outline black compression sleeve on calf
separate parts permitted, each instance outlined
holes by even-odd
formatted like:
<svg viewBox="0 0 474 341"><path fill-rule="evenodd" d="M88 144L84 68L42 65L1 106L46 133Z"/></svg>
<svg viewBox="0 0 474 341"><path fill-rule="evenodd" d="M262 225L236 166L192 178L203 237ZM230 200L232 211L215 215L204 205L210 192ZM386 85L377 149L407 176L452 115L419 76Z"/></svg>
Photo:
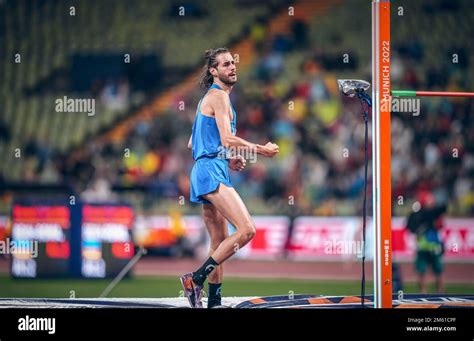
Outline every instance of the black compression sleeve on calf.
<svg viewBox="0 0 474 341"><path fill-rule="evenodd" d="M211 257L209 257L205 263L196 271L193 274L192 280L198 285L201 286L203 285L207 277L219 264Z"/></svg>

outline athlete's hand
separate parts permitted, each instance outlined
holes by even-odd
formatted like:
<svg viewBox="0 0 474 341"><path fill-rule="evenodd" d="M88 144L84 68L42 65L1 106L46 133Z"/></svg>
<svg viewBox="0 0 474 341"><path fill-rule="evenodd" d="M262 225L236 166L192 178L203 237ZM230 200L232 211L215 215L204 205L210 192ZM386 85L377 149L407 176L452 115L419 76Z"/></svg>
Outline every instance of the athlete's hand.
<svg viewBox="0 0 474 341"><path fill-rule="evenodd" d="M229 159L229 168L235 171L241 171L245 168L246 164L246 161L244 157L240 155L236 155L236 156Z"/></svg>
<svg viewBox="0 0 474 341"><path fill-rule="evenodd" d="M276 155L279 151L279 147L278 145L271 142L268 142L268 143L264 145L263 151L263 155L268 157L272 157Z"/></svg>

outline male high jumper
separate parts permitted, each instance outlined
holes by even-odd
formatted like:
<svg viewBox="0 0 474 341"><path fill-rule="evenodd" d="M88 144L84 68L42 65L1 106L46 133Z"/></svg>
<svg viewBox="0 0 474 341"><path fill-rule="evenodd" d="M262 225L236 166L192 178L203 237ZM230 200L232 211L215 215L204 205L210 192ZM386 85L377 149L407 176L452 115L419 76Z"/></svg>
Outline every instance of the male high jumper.
<svg viewBox="0 0 474 341"><path fill-rule="evenodd" d="M237 80L236 66L232 55L226 47L206 50L204 71L199 84L207 91L199 102L188 146L191 150L195 161L190 178L190 201L203 204L203 218L211 240L209 258L195 271L184 275L180 278L185 294L193 308L202 308L202 289L207 278L209 287L208 308L221 306L221 288L223 277L223 263L253 238L256 232L254 223L242 199L232 186L229 175L229 169L240 171L245 168L246 160L235 151L244 149L249 153L255 153L268 157L274 157L280 150L276 144L269 142L264 145L254 144L236 136L236 122L237 116L229 97L233 87ZM236 232L229 237L227 231L227 220L236 228Z"/></svg>

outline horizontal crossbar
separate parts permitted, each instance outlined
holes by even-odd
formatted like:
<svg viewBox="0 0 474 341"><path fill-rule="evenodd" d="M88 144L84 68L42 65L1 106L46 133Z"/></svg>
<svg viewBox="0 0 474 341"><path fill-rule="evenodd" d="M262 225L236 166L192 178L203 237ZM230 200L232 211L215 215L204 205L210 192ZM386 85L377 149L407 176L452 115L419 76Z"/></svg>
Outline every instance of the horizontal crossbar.
<svg viewBox="0 0 474 341"><path fill-rule="evenodd" d="M426 96L445 97L474 97L474 92L451 92L429 91L425 91L403 90L393 90L392 92L391 90L391 95L395 97L422 97Z"/></svg>

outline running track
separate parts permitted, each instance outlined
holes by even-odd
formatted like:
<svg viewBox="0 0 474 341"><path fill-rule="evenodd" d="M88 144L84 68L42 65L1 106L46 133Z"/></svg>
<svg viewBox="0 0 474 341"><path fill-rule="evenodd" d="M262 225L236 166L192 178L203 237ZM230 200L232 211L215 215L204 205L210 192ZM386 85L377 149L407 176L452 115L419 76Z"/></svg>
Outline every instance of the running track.
<svg viewBox="0 0 474 341"><path fill-rule="evenodd" d="M231 277L262 278L280 278L297 279L320 280L359 280L361 276L361 267L360 263L323 262L299 262L284 260L262 261L231 260L225 263L225 275ZM147 257L142 259L135 265L134 274L139 276L143 275L164 276L177 276L195 269L201 265L201 261L194 259L177 259L154 257ZM444 278L447 283L469 283L474 284L474 263L459 264L452 264L450 263L445 265L445 269ZM417 281L416 274L413 269L413 263L401 263L401 268L403 281L408 282L413 282ZM9 263L6 259L0 258L0 273L4 273L8 272ZM369 280L372 278L372 267L370 263L366 263L366 275ZM427 279L432 279L431 274Z"/></svg>

